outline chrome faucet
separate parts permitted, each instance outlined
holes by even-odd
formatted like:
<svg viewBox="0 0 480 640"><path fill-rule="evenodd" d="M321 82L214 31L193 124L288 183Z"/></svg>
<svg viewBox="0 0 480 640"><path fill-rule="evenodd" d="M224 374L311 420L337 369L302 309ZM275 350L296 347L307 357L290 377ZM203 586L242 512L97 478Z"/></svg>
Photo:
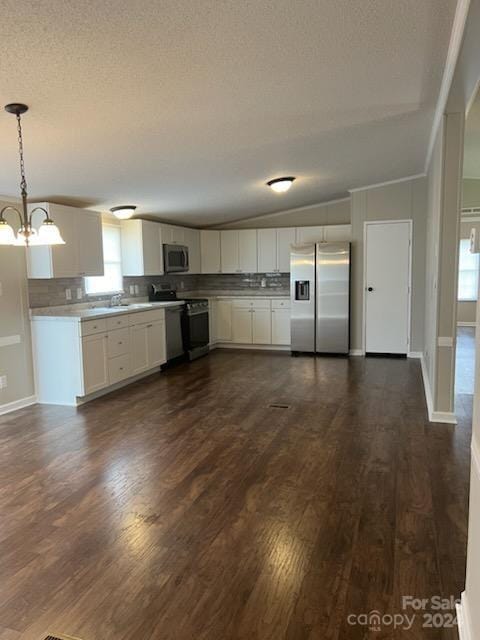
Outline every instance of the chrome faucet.
<svg viewBox="0 0 480 640"><path fill-rule="evenodd" d="M113 295L110 300L110 307L120 306L121 304L123 292L120 292L120 293Z"/></svg>

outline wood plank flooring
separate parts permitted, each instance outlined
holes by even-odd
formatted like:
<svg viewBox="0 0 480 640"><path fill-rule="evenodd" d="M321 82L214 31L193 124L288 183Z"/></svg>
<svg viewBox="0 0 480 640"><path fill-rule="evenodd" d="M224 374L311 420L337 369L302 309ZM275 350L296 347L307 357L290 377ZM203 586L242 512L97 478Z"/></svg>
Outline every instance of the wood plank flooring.
<svg viewBox="0 0 480 640"><path fill-rule="evenodd" d="M377 638L455 638L455 630L423 629L417 623L409 632L385 626L378 631L349 623L347 616L378 610L381 614L401 612L401 597L459 596L464 584L471 408L464 398L458 427L427 423L419 361L390 359L292 358L282 353L217 350L208 357L154 376L78 409L38 405L0 418L0 640L39 640L52 631L90 640L297 640ZM288 409L270 408L274 403L287 404Z"/></svg>

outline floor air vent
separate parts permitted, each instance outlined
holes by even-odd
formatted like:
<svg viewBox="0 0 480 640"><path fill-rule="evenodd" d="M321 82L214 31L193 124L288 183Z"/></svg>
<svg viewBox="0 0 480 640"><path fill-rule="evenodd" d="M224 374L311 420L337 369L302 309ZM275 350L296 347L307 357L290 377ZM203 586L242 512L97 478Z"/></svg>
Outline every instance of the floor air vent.
<svg viewBox="0 0 480 640"><path fill-rule="evenodd" d="M269 407L270 408L286 409L290 408L289 405L285 404L270 404Z"/></svg>
<svg viewBox="0 0 480 640"><path fill-rule="evenodd" d="M44 638L44 640L79 640L79 639L72 636L62 635L49 635Z"/></svg>

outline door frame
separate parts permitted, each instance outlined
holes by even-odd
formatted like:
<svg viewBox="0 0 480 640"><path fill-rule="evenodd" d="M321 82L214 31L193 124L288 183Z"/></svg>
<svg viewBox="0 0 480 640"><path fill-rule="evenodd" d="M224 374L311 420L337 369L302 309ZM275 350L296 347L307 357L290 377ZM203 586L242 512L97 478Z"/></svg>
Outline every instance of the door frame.
<svg viewBox="0 0 480 640"><path fill-rule="evenodd" d="M409 233L408 280L408 305L407 314L408 318L407 337L407 357L411 354L411 338L412 286L413 225L413 219L392 219L386 220L365 221L363 233L363 267L362 290L362 351L364 356L366 353L366 302L367 274L366 270L367 264L367 231L368 225L376 225L383 224L408 223L409 227Z"/></svg>

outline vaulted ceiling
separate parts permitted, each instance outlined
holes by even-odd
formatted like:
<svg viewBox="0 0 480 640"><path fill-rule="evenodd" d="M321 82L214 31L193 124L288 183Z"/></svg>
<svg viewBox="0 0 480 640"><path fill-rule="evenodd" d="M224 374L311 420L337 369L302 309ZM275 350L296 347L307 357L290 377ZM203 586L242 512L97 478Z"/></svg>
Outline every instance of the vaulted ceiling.
<svg viewBox="0 0 480 640"><path fill-rule="evenodd" d="M82 2L70 0L5 0L0 11L2 102L23 101L31 106L24 119L27 170L31 197L78 204L102 210L118 204L138 204L140 214L154 214L162 219L202 226L310 204L346 195L347 189L423 172L432 120L441 81L456 4L455 0L241 0L109 0ZM1 195L18 194L15 122L11 116L0 113L0 137L2 141ZM280 197L263 184L270 178L285 174L299 177L290 191Z"/></svg>

